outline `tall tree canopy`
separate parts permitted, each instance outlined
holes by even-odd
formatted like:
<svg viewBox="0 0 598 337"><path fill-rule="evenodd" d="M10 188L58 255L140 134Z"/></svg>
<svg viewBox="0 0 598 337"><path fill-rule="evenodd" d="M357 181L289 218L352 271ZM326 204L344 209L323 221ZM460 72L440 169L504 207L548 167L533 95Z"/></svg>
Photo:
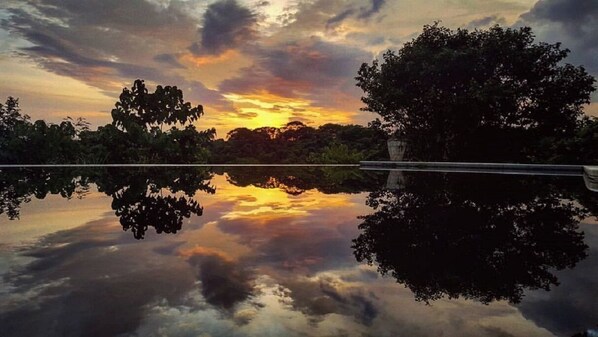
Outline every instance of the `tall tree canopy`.
<svg viewBox="0 0 598 337"><path fill-rule="evenodd" d="M595 80L584 69L562 62L570 52L559 44L536 43L531 28L507 29L496 26L486 30L469 31L464 29L451 30L435 24L424 27L423 32L397 52L387 50L381 63L377 59L371 64L363 64L358 73L357 84L366 94L362 99L366 106L364 110L378 113L382 118L381 126L406 139L408 143L408 154L412 159L429 160L474 160L525 161L533 158L542 139L558 139L572 137L579 127L584 105L589 103Z"/></svg>
<svg viewBox="0 0 598 337"><path fill-rule="evenodd" d="M207 146L213 141L215 134L215 129L198 131L192 123L200 118L204 114L202 105L192 106L190 102L185 102L183 98L183 92L175 86L157 86L155 92L150 93L147 89L143 80L136 79L131 89L124 88L112 112L113 123L99 128L97 132L84 133L81 138L88 148L94 149L90 157L92 161L115 163L142 162L153 163L198 163L205 162L208 156ZM163 125L167 125L171 128L163 131Z"/></svg>

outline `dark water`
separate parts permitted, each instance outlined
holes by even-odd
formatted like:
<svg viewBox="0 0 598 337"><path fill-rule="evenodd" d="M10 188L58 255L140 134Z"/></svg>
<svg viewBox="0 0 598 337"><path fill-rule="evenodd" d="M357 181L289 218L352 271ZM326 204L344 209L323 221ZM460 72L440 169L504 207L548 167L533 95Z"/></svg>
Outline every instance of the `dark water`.
<svg viewBox="0 0 598 337"><path fill-rule="evenodd" d="M1 169L0 176L0 336L495 336L577 336L595 334L598 321L598 221L598 194L586 189L581 177L548 177L465 173L373 172L350 168L305 168L244 167L240 168L185 168Z"/></svg>

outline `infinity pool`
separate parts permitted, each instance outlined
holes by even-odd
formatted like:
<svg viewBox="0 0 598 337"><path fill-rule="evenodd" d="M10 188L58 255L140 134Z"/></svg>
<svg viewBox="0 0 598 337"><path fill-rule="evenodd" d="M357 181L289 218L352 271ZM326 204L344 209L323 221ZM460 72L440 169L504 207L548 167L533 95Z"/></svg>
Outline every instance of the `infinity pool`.
<svg viewBox="0 0 598 337"><path fill-rule="evenodd" d="M307 168L235 167L227 168L129 168L1 169L0 178L0 336L489 336L578 336L598 334L598 194L587 190L581 177L537 176L439 172L365 171L349 167Z"/></svg>

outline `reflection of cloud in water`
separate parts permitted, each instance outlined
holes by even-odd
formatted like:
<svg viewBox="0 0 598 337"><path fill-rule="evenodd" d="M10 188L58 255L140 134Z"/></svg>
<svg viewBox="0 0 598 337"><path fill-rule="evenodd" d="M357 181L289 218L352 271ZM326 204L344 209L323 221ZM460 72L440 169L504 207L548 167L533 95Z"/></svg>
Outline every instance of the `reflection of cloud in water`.
<svg viewBox="0 0 598 337"><path fill-rule="evenodd" d="M289 196L275 189L261 195L258 188L239 188L219 180L217 195L197 194L206 210L204 216L191 218L191 223L175 236L149 234L143 242L135 241L129 233L124 233L111 213L108 220L98 221L45 237L37 246L25 249L23 253L34 258L30 264L11 269L5 280L15 288L12 295L0 294L0 325L9 335L24 336L71 335L111 336L121 334L181 336L300 336L304 335L389 336L550 336L550 332L536 325L554 327L545 323L553 318L534 308L535 295L530 295L531 309L523 304L520 308L530 320L525 320L518 308L501 301L487 305L465 300L440 300L428 305L415 302L411 291L376 273L375 268L357 264L352 254L351 239L358 235L356 215L365 213L364 195L327 195L310 190L298 196ZM233 218L225 216L235 211L247 211L275 205L284 209L300 208L307 213L300 216L271 212ZM579 317L591 317L595 286L587 286L573 296L589 299ZM539 297L557 306L566 298L564 291L561 302L554 297ZM590 280L589 264L585 260L578 270L588 273L586 280ZM598 243L597 236L588 233L589 243ZM564 288L569 274L561 273ZM552 294L557 295L561 287L557 287Z"/></svg>
<svg viewBox="0 0 598 337"><path fill-rule="evenodd" d="M324 274L308 278L284 281L284 286L273 275L257 277L256 282L257 293L252 302L239 304L232 315L224 315L214 308L202 306L205 301L199 292L189 292L190 302L198 304L195 308L183 305L173 306L163 302L153 306L137 331L138 335L151 336L159 328L162 333L169 336L191 336L203 334L214 336L387 336L550 336L551 334L528 321L523 320L518 311L505 303L497 303L491 306L462 301L440 301L431 306L415 303L408 290L398 289L394 283L382 281L368 286L360 282L347 283ZM338 271L342 274L356 273L349 278L358 279L362 270Z"/></svg>
<svg viewBox="0 0 598 337"><path fill-rule="evenodd" d="M550 292L529 292L525 302L518 306L525 317L559 335L572 335L578 332L595 327L598 323L598 301L598 271L596 267L598 263L598 223L582 225L586 238L586 242L591 248L587 259L579 263L575 269L555 273L561 283Z"/></svg>
<svg viewBox="0 0 598 337"><path fill-rule="evenodd" d="M117 225L110 221L103 220L91 222L78 228L57 233L44 238L37 247L25 253L37 259L21 269L14 269L5 278L16 288L4 300L0 314L0 325L5 336L112 336L131 331L138 325L144 315L145 306L160 299L175 302L193 287L193 275L184 262L163 256L148 263L146 259L153 254L151 248L157 245L132 245L128 235L115 229ZM19 295L36 292L32 298L19 299Z"/></svg>
<svg viewBox="0 0 598 337"><path fill-rule="evenodd" d="M189 263L199 269L198 274L198 278L201 282L202 295L208 303L216 307L227 310L232 309L235 304L245 301L250 297L253 291L253 275L237 263L227 259L219 254L194 254L189 259Z"/></svg>

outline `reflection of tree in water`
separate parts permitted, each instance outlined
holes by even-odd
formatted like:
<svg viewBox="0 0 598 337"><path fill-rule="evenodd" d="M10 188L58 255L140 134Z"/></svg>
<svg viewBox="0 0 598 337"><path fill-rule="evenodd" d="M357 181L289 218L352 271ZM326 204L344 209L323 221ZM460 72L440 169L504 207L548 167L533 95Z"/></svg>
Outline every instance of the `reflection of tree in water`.
<svg viewBox="0 0 598 337"><path fill-rule="evenodd" d="M5 169L0 169L0 215L5 213L10 220L19 219L21 204L30 202L32 198L43 199L49 194L58 194L65 198L69 199L73 197L83 198L89 191L89 184L86 177L82 177L76 170L49 170L18 168L9 168Z"/></svg>
<svg viewBox="0 0 598 337"><path fill-rule="evenodd" d="M358 227L363 231L353 242L354 253L358 261L376 263L380 273L392 275L396 280L412 290L417 300L428 301L443 297L477 299L485 304L495 300L508 300L514 303L520 302L525 289L548 289L559 282L550 270L570 268L587 256L582 233L578 232L578 223L587 213L586 209L566 200L570 197L550 181L516 177L448 174L422 174L410 175L405 173L404 188L396 191L383 190L371 193L366 202L377 211L360 218L364 221Z"/></svg>
<svg viewBox="0 0 598 337"><path fill-rule="evenodd" d="M124 200L114 199L112 206L117 208L115 214L120 217L120 222L124 230L131 230L137 239L143 238L148 226L153 226L158 234L163 232L168 233L175 233L182 228L182 220L191 216L191 214L202 215L203 210L195 200L181 197L149 195L142 198L129 204L128 201L121 203Z"/></svg>
<svg viewBox="0 0 598 337"><path fill-rule="evenodd" d="M201 216L204 210L193 198L194 194L200 190L209 193L215 193L214 188L209 185L210 174L206 171L196 170L165 170L161 169L125 171L120 169L107 171L101 176L105 178L97 181L98 189L112 197L112 208L119 217L124 230L131 230L135 238L140 239L144 238L145 233L150 226L155 228L157 233L175 233L182 228L183 218L188 218L193 214Z"/></svg>
<svg viewBox="0 0 598 337"><path fill-rule="evenodd" d="M183 219L188 218L192 215L202 215L203 209L193 197L197 191L215 193L214 188L209 185L210 173L203 169L167 170L161 169L116 169L75 171L61 169L43 170L23 169L3 171L0 180L0 214L6 213L9 219L15 219L19 217L21 205L30 201L32 197L42 199L48 194L59 194L67 199L73 196L83 197L88 192L90 183L95 183L100 191L113 198L112 207L119 219L124 230L131 230L135 238L142 239L149 227L154 227L157 233L175 233L182 228Z"/></svg>
<svg viewBox="0 0 598 337"><path fill-rule="evenodd" d="M270 167L253 167L250 169L243 167L231 167L226 169L228 180L232 185L245 187L251 185L261 188L278 188L291 195L299 195L310 189L316 189L321 192L326 194L343 193L358 193L366 191L370 191L385 181L386 176L372 171L366 171L351 167L286 167L282 168Z"/></svg>

